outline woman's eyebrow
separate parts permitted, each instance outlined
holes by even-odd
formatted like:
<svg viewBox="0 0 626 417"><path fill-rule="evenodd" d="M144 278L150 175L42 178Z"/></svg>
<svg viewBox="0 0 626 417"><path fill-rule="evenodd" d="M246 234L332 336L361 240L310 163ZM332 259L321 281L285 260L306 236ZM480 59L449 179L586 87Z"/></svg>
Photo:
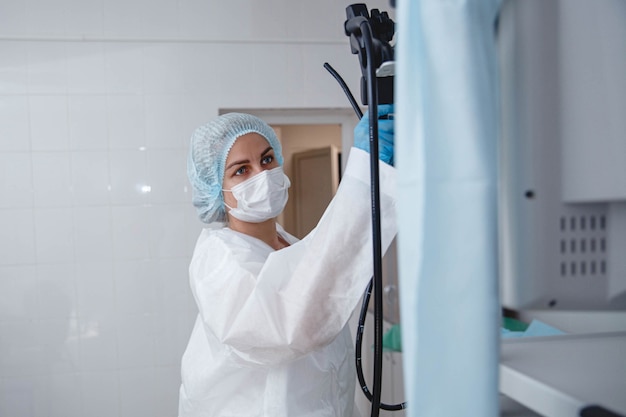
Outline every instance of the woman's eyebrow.
<svg viewBox="0 0 626 417"><path fill-rule="evenodd" d="M236 161L235 161L231 163L227 166L226 165L225 171L228 170L234 166L239 165L245 164L251 162L247 159L242 160Z"/></svg>
<svg viewBox="0 0 626 417"><path fill-rule="evenodd" d="M243 159L245 160L234 161L225 167L225 171L228 170L234 166L239 165L245 164L251 162L247 159ZM270 146L264 150L261 154L262 157L274 149Z"/></svg>

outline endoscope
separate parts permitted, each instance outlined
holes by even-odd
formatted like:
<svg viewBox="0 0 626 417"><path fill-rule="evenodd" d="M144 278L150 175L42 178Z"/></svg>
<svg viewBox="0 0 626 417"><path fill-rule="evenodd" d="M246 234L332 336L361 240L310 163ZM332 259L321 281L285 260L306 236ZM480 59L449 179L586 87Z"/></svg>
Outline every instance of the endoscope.
<svg viewBox="0 0 626 417"><path fill-rule="evenodd" d="M356 337L356 362L357 374L362 391L372 404L370 417L378 417L380 409L391 410L400 410L406 408L406 403L388 405L381 402L383 315L382 263L378 158L378 104L394 104L394 47L390 44L395 32L395 24L388 14L373 8L369 14L366 4L354 4L346 7L345 35L349 36L351 52L357 54L362 74L360 85L362 105L368 105L370 142L371 194L374 275L364 294ZM363 328L373 287L374 297L374 362L373 385L371 393L363 375L361 356ZM324 67L332 74L342 87L359 119L364 116L343 79L329 64L325 62Z"/></svg>

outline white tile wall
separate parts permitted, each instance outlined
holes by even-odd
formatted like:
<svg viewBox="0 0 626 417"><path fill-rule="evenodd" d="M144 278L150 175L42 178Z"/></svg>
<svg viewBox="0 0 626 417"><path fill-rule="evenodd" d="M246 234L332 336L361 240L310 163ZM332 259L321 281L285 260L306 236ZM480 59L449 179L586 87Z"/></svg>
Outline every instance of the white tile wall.
<svg viewBox="0 0 626 417"><path fill-rule="evenodd" d="M107 99L105 94L84 94L82 95L70 95L68 105L69 143L70 149L75 150L106 150L108 133L107 122Z"/></svg>
<svg viewBox="0 0 626 417"><path fill-rule="evenodd" d="M24 96L3 96L3 100L0 103L0 151L29 151L30 147L28 123L28 99Z"/></svg>
<svg viewBox="0 0 626 417"><path fill-rule="evenodd" d="M31 207L33 203L33 169L31 155L26 152L14 152L0 152L0 195L3 197L0 200L0 207L4 208L13 207Z"/></svg>
<svg viewBox="0 0 626 417"><path fill-rule="evenodd" d="M355 56L351 54L342 28L347 1L294 2L287 0L243 0L216 2L201 0L27 0L0 3L0 416L33 417L169 417L177 415L180 360L195 318L195 304L188 288L187 267L201 224L195 217L185 171L188 139L194 128L217 115L219 108L258 108L349 107L342 91L322 66L329 61L356 91L360 74ZM377 0L379 8L388 9L387 1Z"/></svg>

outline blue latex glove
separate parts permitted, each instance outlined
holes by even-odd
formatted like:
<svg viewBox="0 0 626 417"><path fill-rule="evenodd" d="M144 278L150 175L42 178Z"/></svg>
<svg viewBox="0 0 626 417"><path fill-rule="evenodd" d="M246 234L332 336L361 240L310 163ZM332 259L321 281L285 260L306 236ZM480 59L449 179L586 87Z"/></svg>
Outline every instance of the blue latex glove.
<svg viewBox="0 0 626 417"><path fill-rule="evenodd" d="M394 104L378 105L378 119L379 159L384 162L393 166L394 160L394 120L384 118L394 113ZM368 112L366 112L355 128L354 131L354 146L369 153L369 123Z"/></svg>

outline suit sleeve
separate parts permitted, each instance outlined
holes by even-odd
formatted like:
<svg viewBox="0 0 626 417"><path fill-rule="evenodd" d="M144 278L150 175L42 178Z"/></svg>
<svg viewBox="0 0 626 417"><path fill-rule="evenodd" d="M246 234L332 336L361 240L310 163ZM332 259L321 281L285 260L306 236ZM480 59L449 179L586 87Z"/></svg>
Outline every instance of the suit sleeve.
<svg viewBox="0 0 626 417"><path fill-rule="evenodd" d="M207 247L196 249L190 268L191 285L206 329L242 361L252 364L269 365L291 360L327 345L338 335L349 319L372 275L373 261L370 189L369 154L354 147L338 190L315 229L301 241L287 248L271 253L265 262L238 263L236 253L217 240L204 242ZM396 169L381 162L380 169L381 244L384 253L396 234Z"/></svg>

